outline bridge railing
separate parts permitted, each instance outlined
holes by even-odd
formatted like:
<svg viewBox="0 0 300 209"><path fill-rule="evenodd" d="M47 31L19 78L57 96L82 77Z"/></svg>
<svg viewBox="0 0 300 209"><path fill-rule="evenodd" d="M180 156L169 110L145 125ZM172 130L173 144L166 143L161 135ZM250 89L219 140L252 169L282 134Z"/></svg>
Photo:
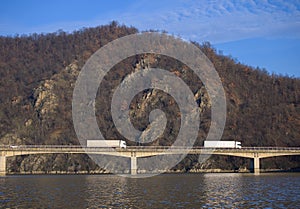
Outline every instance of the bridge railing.
<svg viewBox="0 0 300 209"><path fill-rule="evenodd" d="M106 149L108 148L100 147L86 147L78 145L0 145L0 149L3 150L15 150L36 149L81 149L93 150ZM250 150L250 151L269 150L300 150L300 147L253 147L231 148L206 148L202 146L196 146L191 149L213 150L241 150L245 151ZM126 149L116 148L119 150L150 150L165 151L171 148L168 146L127 146L127 148ZM189 147L179 146L175 146L177 147L172 147L173 150L185 150L190 149Z"/></svg>
<svg viewBox="0 0 300 209"><path fill-rule="evenodd" d="M245 150L300 150L300 147L243 147L240 149Z"/></svg>

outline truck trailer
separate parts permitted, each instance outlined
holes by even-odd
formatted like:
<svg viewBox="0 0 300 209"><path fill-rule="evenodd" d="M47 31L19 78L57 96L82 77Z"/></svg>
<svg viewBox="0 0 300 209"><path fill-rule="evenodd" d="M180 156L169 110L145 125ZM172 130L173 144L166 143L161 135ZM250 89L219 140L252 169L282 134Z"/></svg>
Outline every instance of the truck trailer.
<svg viewBox="0 0 300 209"><path fill-rule="evenodd" d="M91 147L108 148L122 148L126 149L126 142L123 140L87 140L87 147Z"/></svg>
<svg viewBox="0 0 300 209"><path fill-rule="evenodd" d="M204 141L204 147L207 148L241 148L242 146L241 147L241 142L235 141Z"/></svg>

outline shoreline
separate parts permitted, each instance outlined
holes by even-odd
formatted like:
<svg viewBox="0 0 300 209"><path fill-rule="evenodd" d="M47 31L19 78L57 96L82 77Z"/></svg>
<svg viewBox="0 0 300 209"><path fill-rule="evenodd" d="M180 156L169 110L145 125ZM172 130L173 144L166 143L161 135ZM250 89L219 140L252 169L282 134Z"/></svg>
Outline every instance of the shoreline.
<svg viewBox="0 0 300 209"><path fill-rule="evenodd" d="M54 171L48 172L40 171L37 171L33 172L10 172L6 173L6 176L10 176L25 175L23 176L30 175L38 175L36 176L43 175L94 175L118 175L116 174L123 175L129 175L129 173L121 173L99 172L89 172L85 171L73 172L68 172L60 171L58 172ZM173 171L157 172L160 174L196 174L215 173L238 173L242 174L245 173L249 174L254 173L248 170L247 171L243 170L244 171L232 170L211 169L203 169L199 170L195 171L187 171L189 172L183 171ZM261 168L260 173L300 173L300 169L280 170L282 169L262 169ZM141 175L154 174L156 173L147 173L143 172L145 173L137 173Z"/></svg>

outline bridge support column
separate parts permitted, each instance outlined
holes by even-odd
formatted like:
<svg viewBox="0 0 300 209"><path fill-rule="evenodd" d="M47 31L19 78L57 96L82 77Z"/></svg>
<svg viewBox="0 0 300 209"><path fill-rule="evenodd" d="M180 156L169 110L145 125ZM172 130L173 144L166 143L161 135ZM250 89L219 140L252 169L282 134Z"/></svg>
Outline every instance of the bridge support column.
<svg viewBox="0 0 300 209"><path fill-rule="evenodd" d="M253 161L254 160L253 166L254 165L253 169L254 167L254 174L259 174L260 172L260 161L259 157L254 157Z"/></svg>
<svg viewBox="0 0 300 209"><path fill-rule="evenodd" d="M6 174L6 156L0 156L0 176L5 176Z"/></svg>
<svg viewBox="0 0 300 209"><path fill-rule="evenodd" d="M135 157L131 157L131 175L136 175L137 173L137 157L133 156Z"/></svg>
<svg viewBox="0 0 300 209"><path fill-rule="evenodd" d="M136 175L137 173L137 161L136 152L131 152L131 165L130 163L131 169L130 167L131 171L131 175Z"/></svg>

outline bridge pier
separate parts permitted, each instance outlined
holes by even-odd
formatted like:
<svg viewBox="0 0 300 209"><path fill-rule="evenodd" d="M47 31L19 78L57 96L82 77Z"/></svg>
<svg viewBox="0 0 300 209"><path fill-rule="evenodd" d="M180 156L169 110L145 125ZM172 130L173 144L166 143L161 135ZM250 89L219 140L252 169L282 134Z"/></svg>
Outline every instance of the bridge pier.
<svg viewBox="0 0 300 209"><path fill-rule="evenodd" d="M131 171L131 175L136 175L137 173L137 161L136 152L131 152L131 165L130 163L131 169L130 167Z"/></svg>
<svg viewBox="0 0 300 209"><path fill-rule="evenodd" d="M256 157L253 158L254 163L253 164L254 174L259 174L260 172L260 158L259 158L257 153L256 152Z"/></svg>
<svg viewBox="0 0 300 209"><path fill-rule="evenodd" d="M136 175L137 173L137 157L131 157L131 175Z"/></svg>
<svg viewBox="0 0 300 209"><path fill-rule="evenodd" d="M0 176L5 176L6 174L6 156L0 156Z"/></svg>

